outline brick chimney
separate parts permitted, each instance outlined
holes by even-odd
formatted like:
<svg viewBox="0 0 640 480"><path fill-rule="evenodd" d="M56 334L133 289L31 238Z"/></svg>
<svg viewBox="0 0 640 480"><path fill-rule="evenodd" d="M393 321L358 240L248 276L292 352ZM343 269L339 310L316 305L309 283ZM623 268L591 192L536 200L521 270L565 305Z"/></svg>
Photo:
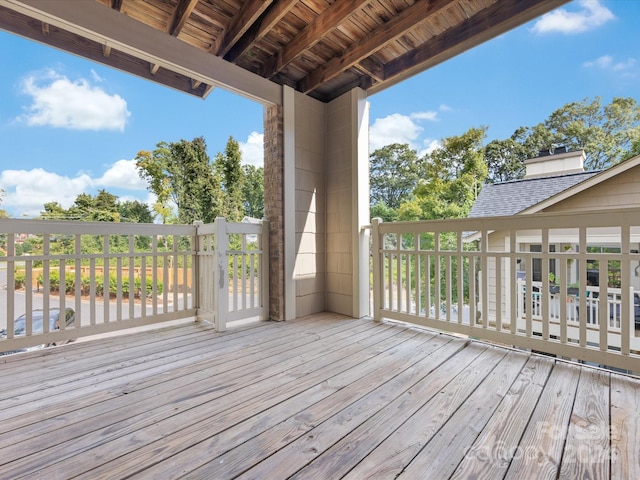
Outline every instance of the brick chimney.
<svg viewBox="0 0 640 480"><path fill-rule="evenodd" d="M552 150L541 150L539 156L525 161L526 174L524 178L536 178L557 176L583 172L584 170L584 161L587 159L583 150L568 152L566 147L559 147Z"/></svg>

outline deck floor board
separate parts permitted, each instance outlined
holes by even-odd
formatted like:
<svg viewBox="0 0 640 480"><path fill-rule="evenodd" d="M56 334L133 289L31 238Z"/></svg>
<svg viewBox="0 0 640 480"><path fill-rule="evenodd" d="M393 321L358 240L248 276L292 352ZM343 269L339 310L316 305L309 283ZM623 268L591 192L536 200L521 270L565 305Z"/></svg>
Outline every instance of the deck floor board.
<svg viewBox="0 0 640 480"><path fill-rule="evenodd" d="M205 324L185 324L128 335L74 343L50 349L7 357L0 365L0 375L7 380L0 394L0 479L139 478L299 478L516 478L637 477L640 423L636 414L640 399L640 379L398 323L349 318L327 313L287 322L266 322L218 333Z"/></svg>

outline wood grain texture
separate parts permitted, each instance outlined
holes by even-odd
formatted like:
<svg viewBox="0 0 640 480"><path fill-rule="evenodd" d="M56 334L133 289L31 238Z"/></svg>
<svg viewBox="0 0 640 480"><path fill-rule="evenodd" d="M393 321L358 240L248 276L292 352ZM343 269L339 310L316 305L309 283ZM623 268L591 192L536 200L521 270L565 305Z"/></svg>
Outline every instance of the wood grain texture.
<svg viewBox="0 0 640 480"><path fill-rule="evenodd" d="M87 0L76 7L89 17L102 18L109 16L116 24L133 19L138 26L140 38L148 35L150 29L155 29L213 57L222 58L248 71L283 85L293 86L317 99L328 102L357 86L376 92L396 82L397 78L415 73L537 17L569 0L417 0L413 1L375 0L336 1L286 0ZM0 6L0 27L20 35L25 31L24 24L29 24L27 37L201 97L219 82L217 77L198 89L190 87L198 78L187 78L181 69L163 60L171 55L155 55L152 64L158 66L154 72L144 51L126 55L112 48L108 55L97 54L106 42L92 38L82 20L56 22L61 19L22 11L17 17L9 18ZM242 88L239 83L231 89ZM127 28L135 28L130 22Z"/></svg>
<svg viewBox="0 0 640 480"><path fill-rule="evenodd" d="M236 478L436 478L578 478L636 478L640 470L638 462L640 383L638 379L392 322L350 319L330 313L287 322L266 322L218 333L206 325L187 323L156 330L71 344L39 352L7 357L0 370L10 388L0 391L0 478ZM586 449L587 463L573 461L580 448ZM592 461L611 451L611 462Z"/></svg>

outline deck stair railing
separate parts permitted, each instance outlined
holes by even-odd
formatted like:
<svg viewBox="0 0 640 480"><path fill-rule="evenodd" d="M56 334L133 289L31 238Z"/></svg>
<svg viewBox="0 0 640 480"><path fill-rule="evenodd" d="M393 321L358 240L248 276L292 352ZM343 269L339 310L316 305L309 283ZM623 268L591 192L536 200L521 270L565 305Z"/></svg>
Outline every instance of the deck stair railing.
<svg viewBox="0 0 640 480"><path fill-rule="evenodd" d="M634 372L640 372L640 301L637 293L640 285L640 209L615 210L572 213L551 213L475 219L384 223L376 218L372 223L373 317L378 319L383 317L418 324L485 340ZM594 271L597 276L597 288L590 285Z"/></svg>
<svg viewBox="0 0 640 480"><path fill-rule="evenodd" d="M82 337L191 317L212 320L219 330L225 330L227 322L249 317L266 318L268 311L268 269L266 265L267 235L263 235L264 224L230 223L221 218L213 224L176 225L0 219L0 280L5 279L6 287L0 291L0 352L13 351L39 346L63 343ZM42 321L38 317L48 318L65 311L72 311L73 319Z"/></svg>

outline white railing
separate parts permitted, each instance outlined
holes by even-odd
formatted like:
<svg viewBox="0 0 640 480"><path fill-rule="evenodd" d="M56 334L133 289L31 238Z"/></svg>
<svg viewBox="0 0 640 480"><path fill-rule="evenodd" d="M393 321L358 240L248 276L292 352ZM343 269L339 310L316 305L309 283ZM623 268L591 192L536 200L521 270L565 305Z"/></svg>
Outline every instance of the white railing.
<svg viewBox="0 0 640 480"><path fill-rule="evenodd" d="M213 321L218 331L225 331L228 322L255 317L262 320L268 318L269 311L268 234L268 222L264 221L260 224L236 223L227 223L224 218L217 218L214 224L198 226L198 256L199 274L198 278L199 316Z"/></svg>
<svg viewBox="0 0 640 480"><path fill-rule="evenodd" d="M42 221L2 219L0 223L0 286L7 284L0 292L0 352L19 350L35 346L62 343L81 337L190 317L212 319L219 330L225 330L227 321L250 317L267 318L268 281L264 255L267 235L262 234L263 225L230 224L219 218L214 225L167 225L85 222ZM54 317L64 311L63 320L42 321L39 317ZM210 268L212 259L223 269Z"/></svg>
<svg viewBox="0 0 640 480"><path fill-rule="evenodd" d="M600 325L600 304L603 300L600 296L600 288L596 286L588 286L584 289L568 288L566 297L561 297L559 293L559 287L555 285L550 287L547 296L549 319L556 322L560 319L562 308L566 311L567 322L579 324L580 292L586 295L586 325ZM543 293L542 282L532 282L533 291L527 297L526 290L526 285L524 281L518 279L518 317L525 319L527 305L531 310L532 319L542 320L542 299ZM606 314L605 318L610 330L620 330L622 322L622 292L620 288L608 287L605 310ZM634 312L634 318L640 325L640 292L634 290L633 294Z"/></svg>
<svg viewBox="0 0 640 480"><path fill-rule="evenodd" d="M376 319L383 317L414 323L473 337L640 373L640 338L636 337L636 317L640 328L640 301L636 296L640 280L640 208L610 211L561 214L545 214L439 221L383 223L376 218L372 224L373 286L373 314ZM587 270L592 273L597 265L598 287L588 286ZM532 251L531 245L540 245L539 252ZM555 277L557 285L549 280L550 274ZM534 274L543 280L534 282Z"/></svg>

